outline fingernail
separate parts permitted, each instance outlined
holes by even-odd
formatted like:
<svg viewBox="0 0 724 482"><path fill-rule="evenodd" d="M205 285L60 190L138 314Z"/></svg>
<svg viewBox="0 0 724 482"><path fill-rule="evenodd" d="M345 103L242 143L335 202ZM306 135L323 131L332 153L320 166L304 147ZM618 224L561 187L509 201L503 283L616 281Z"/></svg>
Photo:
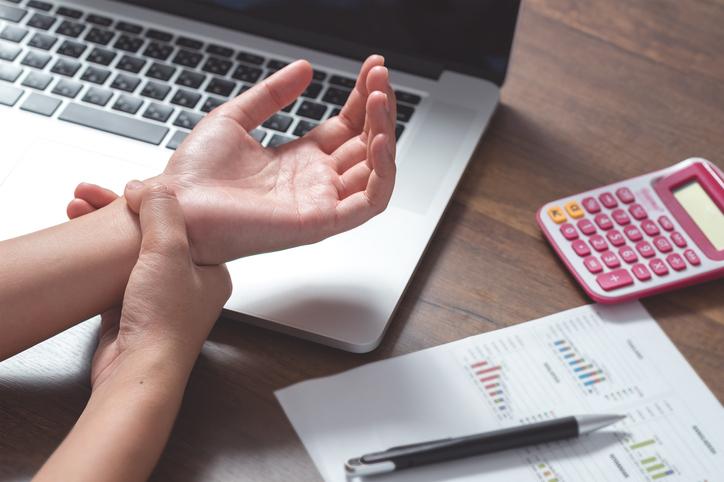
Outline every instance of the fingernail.
<svg viewBox="0 0 724 482"><path fill-rule="evenodd" d="M135 180L131 180L133 181L128 182L126 186L126 189L131 190L136 190L141 189L144 185L141 181Z"/></svg>
<svg viewBox="0 0 724 482"><path fill-rule="evenodd" d="M385 99L385 103L384 104L386 113L390 114L390 109L389 96L388 98L387 94L383 94Z"/></svg>

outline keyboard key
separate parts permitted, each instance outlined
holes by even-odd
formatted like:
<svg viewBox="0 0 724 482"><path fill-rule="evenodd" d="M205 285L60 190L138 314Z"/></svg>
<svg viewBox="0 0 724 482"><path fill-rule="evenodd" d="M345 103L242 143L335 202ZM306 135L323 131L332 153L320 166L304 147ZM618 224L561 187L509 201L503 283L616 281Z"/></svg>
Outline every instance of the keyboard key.
<svg viewBox="0 0 724 482"><path fill-rule="evenodd" d="M225 100L209 96L208 96L205 101L201 108L201 111L206 113L210 112L217 107L225 102Z"/></svg>
<svg viewBox="0 0 724 482"><path fill-rule="evenodd" d="M289 62L274 59L270 59L267 63L266 67L271 70L275 70L273 71L279 70L287 66Z"/></svg>
<svg viewBox="0 0 724 482"><path fill-rule="evenodd" d="M88 47L84 44L68 40L66 40L57 48L57 53L63 55L68 56L74 58L79 58L83 53L86 49Z"/></svg>
<svg viewBox="0 0 724 482"><path fill-rule="evenodd" d="M171 103L192 109L197 105L201 97L201 95L195 92L190 91L183 89L178 89L171 100Z"/></svg>
<svg viewBox="0 0 724 482"><path fill-rule="evenodd" d="M596 199L592 197L587 197L582 200L582 204L584 208L587 212L591 214L595 214L601 211L600 205Z"/></svg>
<svg viewBox="0 0 724 482"><path fill-rule="evenodd" d="M181 110L175 119L173 123L176 126L185 128L191 130L203 119L203 115L183 110Z"/></svg>
<svg viewBox="0 0 724 482"><path fill-rule="evenodd" d="M195 89L199 88L206 78L205 75L194 72L187 70L183 70L179 75L175 82L176 84Z"/></svg>
<svg viewBox="0 0 724 482"><path fill-rule="evenodd" d="M83 85L80 83L70 80L65 79L61 79L55 86L52 91L53 94L55 94L70 98L75 98L81 89Z"/></svg>
<svg viewBox="0 0 724 482"><path fill-rule="evenodd" d="M263 142L264 138L268 135L266 130L260 128L256 128L250 132L249 133L253 139L260 143Z"/></svg>
<svg viewBox="0 0 724 482"><path fill-rule="evenodd" d="M83 12L79 10L67 7L61 7L56 10L56 14L64 16L75 19L79 19L83 14Z"/></svg>
<svg viewBox="0 0 724 482"><path fill-rule="evenodd" d="M594 224L588 219L582 219L577 222L577 227L583 234L588 235L594 234L596 232L596 228Z"/></svg>
<svg viewBox="0 0 724 482"><path fill-rule="evenodd" d="M608 250L608 245L606 241L602 236L596 234L589 237L589 242L593 248L597 251L602 252Z"/></svg>
<svg viewBox="0 0 724 482"><path fill-rule="evenodd" d="M674 229L674 225L668 217L664 215L663 215L658 218L659 225L666 231L671 231Z"/></svg>
<svg viewBox="0 0 724 482"><path fill-rule="evenodd" d="M421 97L418 95L403 91L397 90L395 92L396 97L399 102L403 102L408 104L417 105L421 102Z"/></svg>
<svg viewBox="0 0 724 482"><path fill-rule="evenodd" d="M629 188L625 187L620 187L622 188L617 189L615 193L619 200L623 203L628 204L632 203L635 199L634 195Z"/></svg>
<svg viewBox="0 0 724 482"><path fill-rule="evenodd" d="M663 276L668 274L669 270L665 263L661 259L656 258L649 261L649 266L652 271L658 276Z"/></svg>
<svg viewBox="0 0 724 482"><path fill-rule="evenodd" d="M134 73L138 73L146 64L146 60L135 57L128 55L123 55L117 64L115 68L122 70Z"/></svg>
<svg viewBox="0 0 724 482"><path fill-rule="evenodd" d="M213 78L206 87L205 91L216 95L227 97L235 90L236 86L235 82L219 78Z"/></svg>
<svg viewBox="0 0 724 482"><path fill-rule="evenodd" d="M41 52L31 50L20 63L28 66L39 69L43 69L47 65L51 58L51 55Z"/></svg>
<svg viewBox="0 0 724 482"><path fill-rule="evenodd" d="M209 57L202 67L203 71L222 76L226 75L232 67L232 63L230 60L222 59L215 57Z"/></svg>
<svg viewBox="0 0 724 482"><path fill-rule="evenodd" d="M356 81L355 79L341 76L337 75L332 75L329 80L329 84L335 85L349 89L353 89L355 85Z"/></svg>
<svg viewBox="0 0 724 482"><path fill-rule="evenodd" d="M128 33L137 35L141 33L143 29L140 25L130 23L121 21L116 24L115 28L120 31Z"/></svg>
<svg viewBox="0 0 724 482"><path fill-rule="evenodd" d="M646 281L651 279L651 274L647 267L643 264L639 263L632 266L631 270L639 281Z"/></svg>
<svg viewBox="0 0 724 482"><path fill-rule="evenodd" d="M28 2L28 6L37 9L45 11L50 11L53 7L51 3L46 2L37 0L31 0Z"/></svg>
<svg viewBox="0 0 724 482"><path fill-rule="evenodd" d="M64 20L58 27L56 30L56 33L68 36L74 38L78 38L85 29L85 25L80 23L67 20Z"/></svg>
<svg viewBox="0 0 724 482"><path fill-rule="evenodd" d="M262 125L267 128L275 130L281 132L286 132L291 124L293 119L292 117L281 114L274 114L266 121Z"/></svg>
<svg viewBox="0 0 724 482"><path fill-rule="evenodd" d="M583 240L575 240L570 244L575 253L580 256L583 257L590 255L591 251L587 244Z"/></svg>
<svg viewBox="0 0 724 482"><path fill-rule="evenodd" d="M640 226L647 235L652 236L657 236L660 232L658 226L652 221L648 219L641 222Z"/></svg>
<svg viewBox="0 0 724 482"><path fill-rule="evenodd" d="M149 68L145 75L148 77L153 78L165 81L168 81L173 75L176 71L176 68L168 65L159 64L154 62Z"/></svg>
<svg viewBox="0 0 724 482"><path fill-rule="evenodd" d="M145 118L151 119L160 122L165 122L169 119L172 114L174 110L173 108L168 106L151 102L145 111L142 115Z"/></svg>
<svg viewBox="0 0 724 482"><path fill-rule="evenodd" d="M127 92L133 92L137 88L141 81L139 78L124 74L117 74L112 83L111 82L111 87L117 89Z"/></svg>
<svg viewBox="0 0 724 482"><path fill-rule="evenodd" d="M665 253L672 251L673 248L670 242L664 236L659 236L653 239L653 243L660 252Z"/></svg>
<svg viewBox="0 0 724 482"><path fill-rule="evenodd" d="M248 66L243 64L239 64L233 72L231 76L235 79L245 82L251 83L255 83L261 77L262 71L260 68Z"/></svg>
<svg viewBox="0 0 724 482"><path fill-rule="evenodd" d="M648 218L648 214L644 208L638 203L634 203L629 206L629 212L636 220L640 220Z"/></svg>
<svg viewBox="0 0 724 482"><path fill-rule="evenodd" d="M57 42L57 38L51 35L47 34L39 33L35 33L31 38L28 43L28 45L37 48L44 50L49 50Z"/></svg>
<svg viewBox="0 0 724 482"><path fill-rule="evenodd" d="M700 259L696 253L691 249L688 249L683 252L684 256L687 260L692 266L699 266L701 263Z"/></svg>
<svg viewBox="0 0 724 482"><path fill-rule="evenodd" d="M615 230L611 230L607 232L606 237L610 243L614 246L622 246L626 241L623 235L619 231Z"/></svg>
<svg viewBox="0 0 724 482"><path fill-rule="evenodd" d="M581 218L584 214L583 210L580 206L576 201L569 201L564 207L570 216L575 219Z"/></svg>
<svg viewBox="0 0 724 482"><path fill-rule="evenodd" d="M626 225L630 224L631 220L628 214L624 210L620 209L616 209L612 211L611 215L616 223L619 225Z"/></svg>
<svg viewBox="0 0 724 482"><path fill-rule="evenodd" d="M140 94L140 95L158 100L163 100L167 96L170 91L171 87L167 85L151 81L148 81L145 85Z"/></svg>
<svg viewBox="0 0 724 482"><path fill-rule="evenodd" d="M636 244L636 249L639 253L639 254L645 258L649 258L655 256L655 251L651 244L646 241L641 241Z"/></svg>
<svg viewBox="0 0 724 482"><path fill-rule="evenodd" d="M599 273L603 270L603 266L595 256L589 256L583 259L584 266L588 269L588 271L594 274Z"/></svg>
<svg viewBox="0 0 724 482"><path fill-rule="evenodd" d="M143 52L143 55L149 57L165 61L172 53L174 48L170 45L156 42L151 42L146 48Z"/></svg>
<svg viewBox="0 0 724 482"><path fill-rule="evenodd" d="M671 233L670 237L672 241L676 246L680 248L684 248L687 246L687 242L685 238L678 232L675 231Z"/></svg>
<svg viewBox="0 0 724 482"><path fill-rule="evenodd" d="M13 83L21 74L23 70L19 67L15 65L0 62L0 80L1 80Z"/></svg>
<svg viewBox="0 0 724 482"><path fill-rule="evenodd" d="M303 101L297 109L296 114L300 116L310 118L310 119L321 120L326 112L328 106L321 104L316 103L309 101Z"/></svg>
<svg viewBox="0 0 724 482"><path fill-rule="evenodd" d="M173 35L171 33L154 29L147 29L145 36L151 39L160 41L165 42L169 42L173 39Z"/></svg>
<svg viewBox="0 0 724 482"><path fill-rule="evenodd" d="M21 110L27 111L46 116L51 116L57 109L60 105L61 101L55 98L36 93L32 93L21 106Z"/></svg>
<svg viewBox="0 0 724 482"><path fill-rule="evenodd" d="M350 93L350 91L333 87L328 87L322 99L325 102L341 106L345 103Z"/></svg>
<svg viewBox="0 0 724 482"><path fill-rule="evenodd" d="M171 62L173 63L187 67L196 68L201 61L203 57L202 53L197 52L193 52L188 50L181 49L177 53Z"/></svg>
<svg viewBox="0 0 724 482"><path fill-rule="evenodd" d="M320 71L315 69L314 71L313 69L313 77L312 75L313 80L320 81L324 81L327 77L327 73Z"/></svg>
<svg viewBox="0 0 724 482"><path fill-rule="evenodd" d="M206 49L207 53L221 57L229 58L232 57L234 52L233 49L223 46L213 44L209 44Z"/></svg>
<svg viewBox="0 0 724 482"><path fill-rule="evenodd" d="M136 53L141 47L144 42L142 38L129 36L130 35L121 35L114 44L114 48L132 53Z"/></svg>
<svg viewBox="0 0 724 482"><path fill-rule="evenodd" d="M57 60L53 67L51 68L51 72L70 77L74 76L80 68L81 66L80 62L74 60L61 58Z"/></svg>
<svg viewBox="0 0 724 482"><path fill-rule="evenodd" d="M0 4L0 19L5 20L12 22L18 22L26 15L27 11L23 9L2 4Z"/></svg>
<svg viewBox="0 0 724 482"><path fill-rule="evenodd" d="M339 107L334 107L330 112L328 116L328 118L330 118L339 115L339 114L341 110Z"/></svg>
<svg viewBox="0 0 724 482"><path fill-rule="evenodd" d="M396 126L395 132L396 140L399 140L405 128L403 124L399 124L399 122Z"/></svg>
<svg viewBox="0 0 724 482"><path fill-rule="evenodd" d="M570 240L578 239L579 235L577 230L572 224L568 223L563 223L560 228L560 231L565 238L565 239Z"/></svg>
<svg viewBox="0 0 724 482"><path fill-rule="evenodd" d="M105 106L113 95L112 91L96 87L90 87L82 99L85 103L86 102L101 106Z"/></svg>
<svg viewBox="0 0 724 482"><path fill-rule="evenodd" d="M90 66L84 71L81 77L81 80L97 84L104 84L110 75L110 71Z"/></svg>
<svg viewBox="0 0 724 482"><path fill-rule="evenodd" d="M686 269L686 264L683 258L677 253L673 253L666 256L666 260L670 267L676 271L681 271Z"/></svg>
<svg viewBox="0 0 724 482"><path fill-rule="evenodd" d="M34 28L42 30L48 30L56 22L56 18L52 16L39 13L36 13L28 20L27 25Z"/></svg>
<svg viewBox="0 0 724 482"><path fill-rule="evenodd" d="M605 208L612 209L618 206L618 203L615 197L611 193L605 192L598 196L598 198L601 203Z"/></svg>
<svg viewBox="0 0 724 482"><path fill-rule="evenodd" d="M117 110L131 114L135 114L139 110L143 103L143 100L135 97L124 94L121 94L117 99L112 108Z"/></svg>
<svg viewBox="0 0 724 482"><path fill-rule="evenodd" d="M305 135L319 124L301 119L298 123L293 132L295 136L301 137Z"/></svg>
<svg viewBox="0 0 724 482"><path fill-rule="evenodd" d="M597 224L600 229L607 230L613 228L613 223L609 216L603 213L598 213L594 218L595 223Z"/></svg>
<svg viewBox="0 0 724 482"><path fill-rule="evenodd" d="M11 62L19 55L22 49L17 45L10 43L4 42L0 42L0 60L5 60Z"/></svg>
<svg viewBox="0 0 724 482"><path fill-rule="evenodd" d="M401 122L409 122L414 112L414 108L400 103L397 107L397 120Z"/></svg>
<svg viewBox="0 0 724 482"><path fill-rule="evenodd" d="M607 291L611 291L617 289L633 284L633 279L626 269L619 269L606 273L599 274L596 278L596 280L603 289Z"/></svg>
<svg viewBox="0 0 724 482"><path fill-rule="evenodd" d="M629 240L635 242L639 241L643 239L643 235L639 229L636 226L630 225L624 228L624 233Z"/></svg>
<svg viewBox="0 0 724 482"><path fill-rule="evenodd" d="M70 103L60 115L60 119L126 137L158 145L169 131L167 127L139 119L128 117L82 105Z"/></svg>
<svg viewBox="0 0 724 482"><path fill-rule="evenodd" d="M624 261L629 264L634 263L639 259L636 253L632 248L628 246L624 246L619 249L619 254Z"/></svg>
<svg viewBox="0 0 724 482"><path fill-rule="evenodd" d="M282 145L295 140L293 137L288 136L280 134L273 134L266 147L272 147L270 148L278 147Z"/></svg>
<svg viewBox="0 0 724 482"><path fill-rule="evenodd" d="M281 112L290 113L292 113L291 112L293 108L296 103L296 101L293 101L293 102L289 104L282 109L281 108Z"/></svg>
<svg viewBox="0 0 724 482"><path fill-rule="evenodd" d="M620 261L616 255L616 254L610 251L607 251L600 256L604 264L609 268L618 268L620 265Z"/></svg>
<svg viewBox="0 0 724 482"><path fill-rule="evenodd" d="M8 40L16 43L22 41L27 34L29 30L23 28L7 24L4 28L0 34L0 39Z"/></svg>
<svg viewBox="0 0 724 482"><path fill-rule="evenodd" d="M176 44L183 47L191 49L198 50L202 49L204 44L200 41L186 37L177 37Z"/></svg>
<svg viewBox="0 0 724 482"><path fill-rule="evenodd" d="M31 71L22 82L22 85L36 89L41 91L47 88L51 81L52 81L53 77L47 74L39 72Z"/></svg>
<svg viewBox="0 0 724 482"><path fill-rule="evenodd" d="M316 99L319 95L323 87L321 83L311 82L300 96L312 99Z"/></svg>
<svg viewBox="0 0 724 482"><path fill-rule="evenodd" d="M255 65L262 65L264 62L264 57L254 54L246 52L241 51L236 55L236 60L250 64Z"/></svg>
<svg viewBox="0 0 724 482"><path fill-rule="evenodd" d="M166 147L173 150L177 149L185 139L189 133L183 131L177 130L167 144Z"/></svg>
<svg viewBox="0 0 724 482"><path fill-rule="evenodd" d="M566 221L567 219L562 209L558 206L553 206L548 208L547 212L551 220L556 224L560 224Z"/></svg>
<svg viewBox="0 0 724 482"><path fill-rule="evenodd" d="M107 30L93 27L84 38L85 41L94 43L99 44L104 46L108 44L111 40L115 34L114 32Z"/></svg>
<svg viewBox="0 0 724 482"><path fill-rule="evenodd" d="M94 14L89 14L86 18L86 22L105 27L109 27L114 21L110 18Z"/></svg>
<svg viewBox="0 0 724 482"><path fill-rule="evenodd" d="M8 84L0 83L0 105L12 106L16 103L23 93L23 90L15 87ZM2 69L0 65L0 73Z"/></svg>
<svg viewBox="0 0 724 482"><path fill-rule="evenodd" d="M106 66L110 65L116 56L116 53L105 49L99 48L94 48L89 54L86 59L86 61Z"/></svg>

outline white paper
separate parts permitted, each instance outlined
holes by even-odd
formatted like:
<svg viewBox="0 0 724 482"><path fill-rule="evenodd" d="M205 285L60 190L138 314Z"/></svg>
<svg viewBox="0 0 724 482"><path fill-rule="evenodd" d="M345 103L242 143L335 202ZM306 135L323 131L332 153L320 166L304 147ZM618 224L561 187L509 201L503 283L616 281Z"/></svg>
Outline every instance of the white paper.
<svg viewBox="0 0 724 482"><path fill-rule="evenodd" d="M412 469L372 478L375 482L452 480L544 482L611 481L664 481L711 482L724 480L724 409L638 301L618 306L588 305L536 320L392 359L377 362L330 377L303 382L275 393L325 481L347 481L343 466L347 459L399 445L470 434L576 414L627 414L628 418L606 429L584 437Z"/></svg>

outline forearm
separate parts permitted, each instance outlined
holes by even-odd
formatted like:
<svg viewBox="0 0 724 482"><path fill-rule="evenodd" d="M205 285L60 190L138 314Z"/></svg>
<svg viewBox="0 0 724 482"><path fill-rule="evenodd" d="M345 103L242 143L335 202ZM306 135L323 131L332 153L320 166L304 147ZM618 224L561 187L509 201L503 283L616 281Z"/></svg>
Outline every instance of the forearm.
<svg viewBox="0 0 724 482"><path fill-rule="evenodd" d="M107 309L120 303L130 273L137 259L140 245L140 229L137 216L128 209L124 200L120 199L103 209L66 223L17 238L0 242L0 328L3 334L0 338L0 361Z"/></svg>

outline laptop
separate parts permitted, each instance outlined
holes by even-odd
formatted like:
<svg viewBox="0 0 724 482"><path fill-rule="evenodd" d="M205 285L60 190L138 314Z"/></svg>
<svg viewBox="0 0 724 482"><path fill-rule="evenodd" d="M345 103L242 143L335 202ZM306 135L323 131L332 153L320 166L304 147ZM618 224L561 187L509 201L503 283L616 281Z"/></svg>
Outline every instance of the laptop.
<svg viewBox="0 0 724 482"><path fill-rule="evenodd" d="M317 244L245 258L228 264L235 289L225 308L225 316L353 352L368 352L377 346L499 100L499 92L505 78L520 0L474 0L365 2L358 0L120 0L0 0L0 240L61 223L75 186L83 180L121 191L128 180L146 178L161 172L173 151L206 113L297 58L307 58L315 68L313 81L301 97L252 133L267 148L292 141L339 111L353 86L362 59L372 53L384 54L397 95L398 178L390 205L384 213L360 227Z"/></svg>

